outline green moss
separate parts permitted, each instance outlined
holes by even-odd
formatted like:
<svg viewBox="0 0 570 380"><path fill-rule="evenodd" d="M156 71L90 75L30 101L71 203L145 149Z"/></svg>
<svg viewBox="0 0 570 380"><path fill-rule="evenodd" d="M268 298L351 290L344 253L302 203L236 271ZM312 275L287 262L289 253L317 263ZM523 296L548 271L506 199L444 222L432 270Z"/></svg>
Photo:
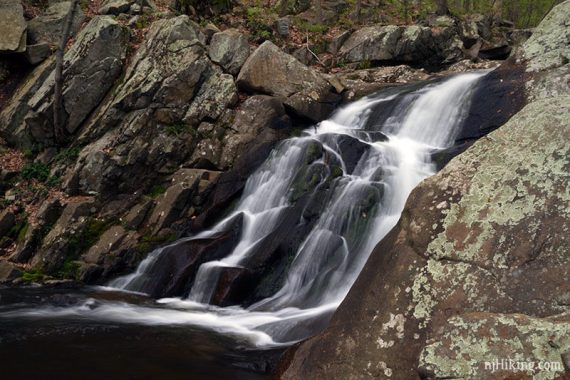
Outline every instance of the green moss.
<svg viewBox="0 0 570 380"><path fill-rule="evenodd" d="M167 126L163 128L167 135L179 137L185 133L190 133L194 136L195 136L196 130L183 123L176 123L168 125Z"/></svg>
<svg viewBox="0 0 570 380"><path fill-rule="evenodd" d="M36 179L44 183L50 176L50 170L48 166L42 163L27 163L23 168L21 172L22 178L27 179Z"/></svg>
<svg viewBox="0 0 570 380"><path fill-rule="evenodd" d="M372 64L370 60L362 60L364 61L359 62L357 67L362 70L366 69L370 69L372 66Z"/></svg>
<svg viewBox="0 0 570 380"><path fill-rule="evenodd" d="M149 196L154 199L158 197L166 192L167 188L162 185L155 185L151 190L149 193Z"/></svg>
<svg viewBox="0 0 570 380"><path fill-rule="evenodd" d="M24 242L29 226L30 225L26 222L28 221L26 219L23 224L23 226L18 233L16 240L18 244Z"/></svg>
<svg viewBox="0 0 570 380"><path fill-rule="evenodd" d="M311 142L308 146L306 152L306 158L307 156L306 162L309 163L313 162L322 156L322 147L319 143L313 142Z"/></svg>
<svg viewBox="0 0 570 380"><path fill-rule="evenodd" d="M78 157L80 152L81 152L81 147L72 147L61 150L55 157L55 161L58 162L71 162L75 161Z"/></svg>
<svg viewBox="0 0 570 380"><path fill-rule="evenodd" d="M62 267L56 275L60 278L67 279L74 279L74 280L78 279L79 273L80 263L71 259L67 259L64 263Z"/></svg>
<svg viewBox="0 0 570 380"><path fill-rule="evenodd" d="M159 236L152 235L150 232L142 236L141 240L139 242L135 247L136 251L142 254L147 253L151 251L158 246L170 243L176 240L178 236L174 233L175 232Z"/></svg>
<svg viewBox="0 0 570 380"><path fill-rule="evenodd" d="M40 269L33 269L23 273L22 278L22 279L25 283L40 282L44 279L45 275Z"/></svg>
<svg viewBox="0 0 570 380"><path fill-rule="evenodd" d="M335 178L340 177L343 175L343 171L341 167L337 165L334 165L331 169L331 174L332 178Z"/></svg>
<svg viewBox="0 0 570 380"><path fill-rule="evenodd" d="M20 219L20 221L13 225L9 231L5 235L5 237L9 238L18 242L19 243L24 241L29 226L28 224L27 215L23 214Z"/></svg>
<svg viewBox="0 0 570 380"><path fill-rule="evenodd" d="M106 220L94 219L89 221L82 231L77 235L75 235L69 239L69 241L66 258L67 257L71 259L78 257L97 242L103 233L116 223L115 219Z"/></svg>
<svg viewBox="0 0 570 380"><path fill-rule="evenodd" d="M317 33L324 34L328 31L329 27L325 25L317 23L315 24L304 21L299 23L299 27L302 31L312 33Z"/></svg>

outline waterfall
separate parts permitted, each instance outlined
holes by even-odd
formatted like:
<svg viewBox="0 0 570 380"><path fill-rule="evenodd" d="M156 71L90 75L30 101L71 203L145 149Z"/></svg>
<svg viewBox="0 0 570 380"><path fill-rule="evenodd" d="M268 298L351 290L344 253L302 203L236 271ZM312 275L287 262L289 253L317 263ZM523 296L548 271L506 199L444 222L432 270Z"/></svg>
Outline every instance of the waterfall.
<svg viewBox="0 0 570 380"><path fill-rule="evenodd" d="M100 319L149 324L190 324L245 338L259 346L288 344L311 335L324 327L355 281L375 246L397 223L408 196L418 183L435 172L431 157L434 151L452 147L470 107L471 98L478 81L485 72L459 75L418 88L406 86L361 99L339 110L330 118L302 135L282 142L264 163L248 180L240 200L229 215L211 229L152 252L134 273L112 281L108 286L128 291L143 292L153 281L161 257L172 247L198 239L211 238L227 230L239 218L242 225L236 243L223 257L201 263L184 296L158 299L158 307L148 307L116 302L109 302L93 307L82 306L50 310L51 315L85 314ZM210 304L221 275L227 269L247 269L263 244L281 228L290 228L285 235L292 235L298 230L300 236L276 290L270 295L253 301L246 307L235 306L221 307ZM294 225L283 224L292 214Z"/></svg>

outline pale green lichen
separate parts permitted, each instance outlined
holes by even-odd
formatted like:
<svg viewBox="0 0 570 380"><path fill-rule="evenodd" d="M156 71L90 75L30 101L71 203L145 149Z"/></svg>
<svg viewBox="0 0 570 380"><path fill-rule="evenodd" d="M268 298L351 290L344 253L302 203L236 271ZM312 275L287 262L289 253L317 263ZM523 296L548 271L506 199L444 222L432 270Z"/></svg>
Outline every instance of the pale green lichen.
<svg viewBox="0 0 570 380"><path fill-rule="evenodd" d="M538 101L529 105L504 126L490 135L489 139L480 140L459 159L464 163L479 168L470 175L469 186L463 188L460 200L451 203L443 217L442 230L428 245L426 255L431 258L415 278L412 288L413 316L421 320L420 327L426 326L437 304L457 291L462 291L466 300L476 307L483 307L483 297L507 297L493 276L492 270L503 270L509 267L509 259L516 255L517 246L510 243L513 234L523 228L526 240L533 241L541 231L541 217L556 210L562 217L569 218L570 190L566 183L570 182L569 166L570 147L566 139L570 132L570 95L558 98ZM562 253L559 258L561 265L568 260ZM480 294L481 285L488 285L485 294ZM552 251L547 246L544 251Z"/></svg>
<svg viewBox="0 0 570 380"><path fill-rule="evenodd" d="M555 319L547 319L531 318L519 315L487 314L486 317L475 317L471 315L454 317L449 320L447 329L432 340L423 350L420 357L420 365L430 369L439 378L486 378L490 376L490 370L485 368L484 363L504 359L536 363L540 362L561 363L560 354L570 349L570 323L567 322L569 314L563 315L561 323ZM558 371L526 371L527 375L533 376L534 379L553 379L560 375L564 368Z"/></svg>

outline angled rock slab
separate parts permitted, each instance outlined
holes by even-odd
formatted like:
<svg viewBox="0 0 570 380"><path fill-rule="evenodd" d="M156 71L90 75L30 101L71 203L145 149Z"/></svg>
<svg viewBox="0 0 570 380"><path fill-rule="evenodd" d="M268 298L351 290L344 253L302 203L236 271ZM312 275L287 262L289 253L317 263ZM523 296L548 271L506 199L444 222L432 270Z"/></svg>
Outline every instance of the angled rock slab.
<svg viewBox="0 0 570 380"><path fill-rule="evenodd" d="M270 41L266 41L256 50L252 54L245 63L241 70L237 79L237 86L245 91L261 93L284 98L284 104L295 113L300 116L315 122L321 121L329 115L340 100L340 96L335 91L333 87L322 74L304 65L293 57L285 53Z"/></svg>

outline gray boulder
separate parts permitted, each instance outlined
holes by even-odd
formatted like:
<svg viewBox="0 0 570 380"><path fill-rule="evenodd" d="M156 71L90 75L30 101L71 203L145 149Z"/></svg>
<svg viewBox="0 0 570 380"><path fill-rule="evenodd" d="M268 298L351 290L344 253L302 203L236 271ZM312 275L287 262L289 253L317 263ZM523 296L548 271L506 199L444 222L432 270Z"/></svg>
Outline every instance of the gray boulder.
<svg viewBox="0 0 570 380"><path fill-rule="evenodd" d="M459 60L461 53L461 42L455 32L455 27L443 27L434 29L417 25L409 26L371 26L360 29L353 33L342 45L339 51L339 59L349 62L364 62L395 61L405 63L439 63Z"/></svg>
<svg viewBox="0 0 570 380"><path fill-rule="evenodd" d="M24 54L28 62L33 65L37 65L47 59L51 54L51 49L48 43L40 43L38 44L28 45Z"/></svg>
<svg viewBox="0 0 570 380"><path fill-rule="evenodd" d="M503 126L476 142L437 174L423 181L410 195L399 223L378 245L325 332L292 349L282 379L313 378L341 379L378 377L447 379L452 378L564 378L564 368L494 372L480 364L503 355L507 358L520 357L529 362L563 362L570 347L569 331L570 317L568 312L570 264L568 193L568 137L570 130L570 89L568 85L568 62L559 57L566 55L570 0L553 9L524 47L527 60L527 94L529 103ZM513 69L510 62L498 70Z"/></svg>
<svg viewBox="0 0 570 380"><path fill-rule="evenodd" d="M223 150L220 162L221 167L229 167L237 160L242 152L249 151L249 145L279 140L279 130L286 130L291 126L291 122L285 111L283 104L278 99L267 96L259 95L248 98L243 104L238 112L230 132L225 135L223 145Z"/></svg>
<svg viewBox="0 0 570 380"><path fill-rule="evenodd" d="M209 45L208 53L212 61L219 64L225 71L233 75L237 75L250 54L250 49L247 38L246 36L236 30L231 29L213 35Z"/></svg>
<svg viewBox="0 0 570 380"><path fill-rule="evenodd" d="M66 53L64 59L64 76L63 101L67 133L73 134L101 101L121 72L123 59L126 52L128 37L128 31L111 18L106 16L99 16L92 19L90 23L81 31L72 47ZM53 59L49 59L33 71L26 82L19 89L0 115L0 132L7 140L19 145L30 145L37 141L47 144L53 139L53 132L51 111L53 102L52 96L54 83Z"/></svg>
<svg viewBox="0 0 570 380"><path fill-rule="evenodd" d="M40 16L36 17L28 22L28 30L29 40L34 44L44 42L54 46L58 44L62 34L67 14L71 5L70 0L51 4ZM84 14L81 7L77 6L72 23L71 34L73 36L78 32L85 18Z"/></svg>
<svg viewBox="0 0 570 380"><path fill-rule="evenodd" d="M19 0L0 0L0 52L24 52L26 45L26 22L24 18L24 12L22 4Z"/></svg>
<svg viewBox="0 0 570 380"><path fill-rule="evenodd" d="M122 13L126 13L129 11L132 2L127 0L105 0L102 5L100 9L99 7L98 13L102 15L118 15Z"/></svg>
<svg viewBox="0 0 570 380"><path fill-rule="evenodd" d="M237 86L246 91L262 93L284 98L284 104L297 115L315 122L325 119L334 109L340 98L335 92L333 87L322 74L304 65L293 57L285 53L270 41L266 41L248 58L237 78Z"/></svg>
<svg viewBox="0 0 570 380"><path fill-rule="evenodd" d="M535 72L566 65L570 62L570 26L569 28L570 1L565 1L554 8L547 16L524 45L524 58L530 61L528 66L530 70Z"/></svg>
<svg viewBox="0 0 570 380"><path fill-rule="evenodd" d="M13 280L19 277L22 273L22 271L13 264L3 260L0 260L0 283L2 282L9 281Z"/></svg>

